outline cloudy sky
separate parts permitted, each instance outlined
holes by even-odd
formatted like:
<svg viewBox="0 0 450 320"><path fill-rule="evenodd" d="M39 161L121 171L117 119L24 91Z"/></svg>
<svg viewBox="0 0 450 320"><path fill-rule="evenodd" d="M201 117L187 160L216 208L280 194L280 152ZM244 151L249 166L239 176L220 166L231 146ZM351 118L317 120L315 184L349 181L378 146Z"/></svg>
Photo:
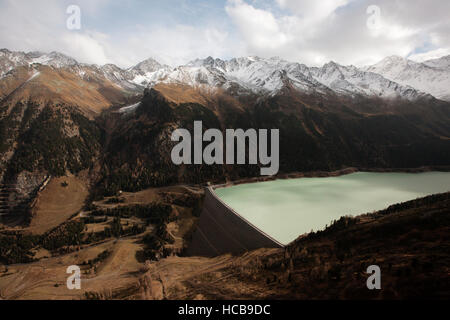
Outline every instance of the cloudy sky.
<svg viewBox="0 0 450 320"><path fill-rule="evenodd" d="M265 57L277 56L309 65L321 65L331 60L344 64L364 65L374 63L389 55L398 55L420 61L450 54L450 1L446 0L233 0L122 0L0 0L0 48L24 51L59 51L69 55L82 62L99 64L114 63L122 67L128 67L149 57L174 66L185 63L193 59L211 56L225 59L233 57L255 55ZM74 17L66 11L70 5L78 5L81 13L81 29L71 30L67 28L67 20Z"/></svg>

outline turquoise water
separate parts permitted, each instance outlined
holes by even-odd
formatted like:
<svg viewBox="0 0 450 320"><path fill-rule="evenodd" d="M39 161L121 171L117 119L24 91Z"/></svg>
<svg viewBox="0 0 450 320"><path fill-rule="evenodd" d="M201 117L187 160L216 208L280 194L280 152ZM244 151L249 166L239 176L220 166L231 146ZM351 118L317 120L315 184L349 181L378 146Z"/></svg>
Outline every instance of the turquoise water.
<svg viewBox="0 0 450 320"><path fill-rule="evenodd" d="M450 191L450 172L400 173L375 173L360 172L337 177L317 178L303 178L244 184L215 190L216 194L228 205L245 218L260 229L282 243L287 244L306 232L321 230L334 220L346 215L357 215L383 209L393 204L410 200L432 194Z"/></svg>

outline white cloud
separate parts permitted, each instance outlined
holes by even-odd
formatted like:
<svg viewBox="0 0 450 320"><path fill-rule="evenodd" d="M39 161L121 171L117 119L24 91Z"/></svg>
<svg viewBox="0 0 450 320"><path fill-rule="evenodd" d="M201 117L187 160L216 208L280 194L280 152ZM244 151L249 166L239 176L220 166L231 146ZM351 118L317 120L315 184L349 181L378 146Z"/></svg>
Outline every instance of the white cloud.
<svg viewBox="0 0 450 320"><path fill-rule="evenodd" d="M240 29L244 37L250 45L259 48L264 48L273 49L284 45L291 41L289 32L292 25L295 24L291 17L285 17L281 19L276 19L272 13L261 9L257 9L240 0L232 0L226 7L226 11L230 16L234 22Z"/></svg>
<svg viewBox="0 0 450 320"><path fill-rule="evenodd" d="M281 9L285 9L284 14L275 15L276 8L257 8L248 1L242 0L228 0L227 11L242 36L248 53L267 57L276 55L287 59L315 65L333 60L345 64L365 65L376 62L389 55L407 56L430 41L436 46L449 46L449 36L450 30L447 16L440 12L448 7L450 2L442 0L425 1L398 0L394 2L389 0L339 0L335 1L329 0L316 1L310 0L275 0ZM369 5L377 5L381 12L378 29L367 28L367 20L372 16L366 12ZM429 16L431 11L436 16Z"/></svg>
<svg viewBox="0 0 450 320"><path fill-rule="evenodd" d="M221 57L230 56L234 53L239 52L236 41L231 40L229 34L219 29L212 27L205 27L201 28L185 25L176 25L170 28L158 27L160 28L144 28L134 33L125 39L121 38L122 45L117 49L117 53L123 56L129 56L131 60L136 61L142 60L151 56L161 62L174 66L180 65L192 60L209 56Z"/></svg>
<svg viewBox="0 0 450 320"><path fill-rule="evenodd" d="M297 0L276 0L280 7L289 9L299 16L308 23L316 23L325 19L335 12L338 8L348 4L350 0L305 0L301 1Z"/></svg>
<svg viewBox="0 0 450 320"><path fill-rule="evenodd" d="M100 64L110 62L106 55L103 47L101 41L105 36L97 32L91 32L87 30L75 31L71 31L66 28L66 20L68 16L66 13L66 7L60 2L44 0L43 1L21 2L11 0L1 3L0 24L0 32L1 46L14 50L31 51L59 51L83 61ZM86 4L86 6L82 8L90 11L94 10L95 6Z"/></svg>
<svg viewBox="0 0 450 320"><path fill-rule="evenodd" d="M66 28L66 6L69 0L59 1L48 0L32 1L0 0L0 47L25 51L59 51L72 56L82 62L101 64L112 62L126 68L151 56L166 64L179 65L193 59L211 56L225 58L248 55L257 55L265 57L275 56L312 65L320 65L331 60L345 64L365 65L376 62L390 55L408 56L426 47L430 52L412 56L418 59L423 57L449 53L450 44L450 23L448 16L450 1L446 0L319 0L274 0L270 2L263 0L228 0L223 11L218 10L215 14L201 23L181 19L166 24L150 23L141 16L122 29L114 29L114 19L105 14L105 7L114 11L114 5L107 0L74 0L82 9L82 30L73 32ZM367 27L367 9L368 5L377 5L381 10L380 28L372 30ZM101 21L102 32L84 24L86 16ZM185 7L194 13L197 7ZM121 12L114 12L115 18L120 17ZM128 0L127 5L133 6L133 0ZM226 16L218 16L224 12Z"/></svg>
<svg viewBox="0 0 450 320"><path fill-rule="evenodd" d="M114 63L122 67L128 67L150 57L154 57L164 63L176 65L185 63L193 59L210 55L222 57L226 56L230 57L236 53L245 53L238 48L239 40L234 39L220 26L196 26L177 24L168 27L158 26L147 26L143 20L144 27L137 24L129 30L107 34L86 29L84 19L89 15L101 14L104 6L108 4L107 0L96 1L80 0L76 2L81 7L82 21L82 29L74 31L66 29L66 7L63 2L47 0L22 2L14 0L7 0L0 3L0 47L5 47L12 50L31 51L58 51L69 55L82 62L99 64Z"/></svg>
<svg viewBox="0 0 450 320"><path fill-rule="evenodd" d="M66 32L62 37L61 43L65 48L66 54L71 56L75 56L81 61L88 61L92 63L101 65L114 62L108 58L103 47L98 38L102 38L105 40L105 36L97 33L97 34L82 33Z"/></svg>

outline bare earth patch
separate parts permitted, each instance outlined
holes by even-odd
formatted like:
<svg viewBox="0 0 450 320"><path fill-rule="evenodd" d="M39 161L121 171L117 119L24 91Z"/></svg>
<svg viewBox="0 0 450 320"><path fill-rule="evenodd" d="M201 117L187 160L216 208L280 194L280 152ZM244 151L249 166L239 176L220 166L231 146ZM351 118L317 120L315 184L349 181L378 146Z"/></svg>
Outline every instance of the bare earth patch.
<svg viewBox="0 0 450 320"><path fill-rule="evenodd" d="M108 298L122 291L137 291L139 282L136 276L142 266L135 260L135 254L140 248L135 239L130 238L125 240L109 241L97 246L91 247L63 256L44 259L36 263L9 266L8 271L0 275L0 299L13 299L26 300L30 299L61 300L85 299L85 292L94 292L103 298ZM66 285L66 281L69 276L66 272L67 266L78 265L81 269L81 290L69 290ZM95 269L83 264L87 261L95 258L105 250L111 251L110 256L97 264Z"/></svg>

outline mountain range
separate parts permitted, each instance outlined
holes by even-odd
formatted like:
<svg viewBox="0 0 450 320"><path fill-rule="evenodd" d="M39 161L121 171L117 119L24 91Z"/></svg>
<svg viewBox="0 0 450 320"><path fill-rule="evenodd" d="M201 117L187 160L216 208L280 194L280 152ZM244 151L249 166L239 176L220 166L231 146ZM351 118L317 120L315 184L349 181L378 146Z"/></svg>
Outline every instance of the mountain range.
<svg viewBox="0 0 450 320"><path fill-rule="evenodd" d="M450 101L450 56L419 63L399 57L389 57L374 65L360 68L353 66L343 66L331 61L321 67L309 67L301 63L289 62L279 58L264 59L257 57L236 58L226 61L209 57L205 59L198 59L174 68L159 63L151 58L127 69L122 69L111 63L101 66L79 63L74 59L57 52L47 53L33 52L27 53L10 51L3 48L0 52L0 79L2 83L14 76L14 71L19 67L28 68L28 78L20 81L35 81L42 66L49 66L53 72L68 72L79 81L101 83L99 91L105 87L113 87L112 91L120 90L132 93L139 92L145 87L152 87L158 84L176 84L207 88L220 89L240 95L245 94L262 94L272 96L289 86L305 93L322 95L333 94L349 96L367 96L385 98L398 98L412 100L434 96L439 99ZM7 90L3 89L0 94L7 95Z"/></svg>
<svg viewBox="0 0 450 320"><path fill-rule="evenodd" d="M164 299L239 298L280 298L386 298L447 297L449 290L444 281L449 263L447 250L449 193L394 205L383 211L353 218L343 217L322 231L302 236L288 247L280 249L260 249L241 256L227 255L216 258L179 257L191 241L204 205L203 188L206 184L263 180L259 165L175 165L171 159L173 130L181 127L193 132L194 121L202 121L203 129L279 129L279 179L306 176L326 176L357 171L406 171L447 170L450 166L450 114L449 57L419 63L392 56L372 66L358 68L330 62L321 67L312 67L278 58L247 57L225 60L210 58L198 59L176 68L148 59L126 70L112 64L100 66L81 63L61 53L17 52L1 49L0 58L0 299L37 298L111 299L140 298ZM366 266L380 263L387 286L384 290L366 290ZM79 265L83 274L83 290L68 291L66 287L66 265Z"/></svg>
<svg viewBox="0 0 450 320"><path fill-rule="evenodd" d="M256 176L260 171L259 166L175 165L171 162L171 132L177 128L192 129L194 120L202 120L204 128L280 129L280 174L302 171L332 171L348 167L367 168L407 168L450 165L450 148L449 57L418 63L392 56L373 66L359 68L330 62L321 67L312 67L278 58L247 57L224 60L211 58L198 59L176 68L148 59L126 70L111 64L100 66L81 63L61 53L17 52L1 49L0 54L0 182L14 186L15 192L30 198L48 175L57 177L83 173L89 177L91 198L113 195L120 190L135 191L168 184L218 182Z"/></svg>

